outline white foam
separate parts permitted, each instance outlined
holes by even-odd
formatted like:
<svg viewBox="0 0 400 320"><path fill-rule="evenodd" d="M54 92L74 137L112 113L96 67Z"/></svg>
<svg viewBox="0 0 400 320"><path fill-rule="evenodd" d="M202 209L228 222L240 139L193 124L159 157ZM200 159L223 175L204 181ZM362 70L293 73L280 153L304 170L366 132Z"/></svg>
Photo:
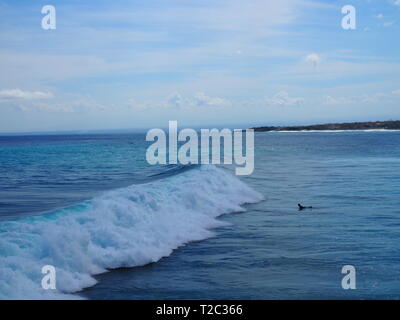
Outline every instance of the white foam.
<svg viewBox="0 0 400 320"><path fill-rule="evenodd" d="M4 222L0 223L0 299L66 299L77 297L69 294L93 285L97 282L92 276L106 271L111 268L140 266L157 261L163 257L170 255L173 250L191 241L206 239L214 234L209 230L224 224L215 218L224 213L243 211L241 204L258 202L264 198L226 170L209 165L197 168L162 180L140 185L133 185L129 187L108 192L83 204L37 217ZM41 286L41 268L45 265L53 265L57 272L57 290L44 290Z"/></svg>

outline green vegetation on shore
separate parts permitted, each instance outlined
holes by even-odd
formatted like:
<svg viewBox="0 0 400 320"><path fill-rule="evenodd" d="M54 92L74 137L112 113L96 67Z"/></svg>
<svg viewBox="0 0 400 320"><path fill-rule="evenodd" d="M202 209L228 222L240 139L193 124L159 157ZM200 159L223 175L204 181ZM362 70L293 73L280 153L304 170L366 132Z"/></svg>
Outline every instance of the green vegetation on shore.
<svg viewBox="0 0 400 320"><path fill-rule="evenodd" d="M400 121L398 120L394 121L389 121L362 122L344 123L320 124L315 125L299 126L271 126L257 127L253 128L255 132L276 131L298 131L321 130L319 131L328 130L360 130L381 129L396 130L400 130Z"/></svg>

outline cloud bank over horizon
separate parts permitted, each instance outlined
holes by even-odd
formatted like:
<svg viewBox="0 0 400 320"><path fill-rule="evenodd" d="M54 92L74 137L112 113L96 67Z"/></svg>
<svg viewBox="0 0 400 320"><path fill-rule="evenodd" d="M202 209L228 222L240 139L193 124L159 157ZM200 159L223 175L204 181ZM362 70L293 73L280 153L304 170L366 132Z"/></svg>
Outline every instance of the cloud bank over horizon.
<svg viewBox="0 0 400 320"><path fill-rule="evenodd" d="M395 0L352 1L357 11L357 30L343 30L341 25L343 1L307 0L286 0L278 1L260 0L208 1L156 0L152 2L117 0L112 3L102 0L94 2L72 0L51 2L57 11L57 29L44 31L41 27L41 5L25 0L16 3L9 0L0 0L1 17L0 40L2 44L0 51L0 131L30 131L135 128L163 126L170 120L177 120L185 126L241 125L309 123L332 121L381 120L400 118L400 80L400 45L398 39L400 28L400 4Z"/></svg>

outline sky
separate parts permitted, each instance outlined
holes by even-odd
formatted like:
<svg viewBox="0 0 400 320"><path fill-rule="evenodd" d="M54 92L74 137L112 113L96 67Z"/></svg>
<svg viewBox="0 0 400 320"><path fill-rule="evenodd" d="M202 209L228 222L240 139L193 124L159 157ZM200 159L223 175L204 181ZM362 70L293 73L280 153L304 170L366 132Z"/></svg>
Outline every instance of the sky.
<svg viewBox="0 0 400 320"><path fill-rule="evenodd" d="M281 125L357 121L400 119L400 0L200 0L96 0L0 0L0 132L54 131L167 127L169 120L177 120L180 126L187 127ZM52 4L56 11L56 29L42 29L42 7ZM352 5L356 11L356 30L347 30L342 27L344 5Z"/></svg>

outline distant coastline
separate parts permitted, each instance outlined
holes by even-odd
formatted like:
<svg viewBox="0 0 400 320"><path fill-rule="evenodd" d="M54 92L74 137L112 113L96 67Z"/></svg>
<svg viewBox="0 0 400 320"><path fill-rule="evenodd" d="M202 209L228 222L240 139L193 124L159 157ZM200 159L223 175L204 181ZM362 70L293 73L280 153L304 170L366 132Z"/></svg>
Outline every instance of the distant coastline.
<svg viewBox="0 0 400 320"><path fill-rule="evenodd" d="M256 127L252 128L256 132L281 131L319 131L352 130L380 130L400 130L400 120L392 121L393 120L389 121L362 122L342 123L318 124L314 125L294 126L270 126Z"/></svg>

